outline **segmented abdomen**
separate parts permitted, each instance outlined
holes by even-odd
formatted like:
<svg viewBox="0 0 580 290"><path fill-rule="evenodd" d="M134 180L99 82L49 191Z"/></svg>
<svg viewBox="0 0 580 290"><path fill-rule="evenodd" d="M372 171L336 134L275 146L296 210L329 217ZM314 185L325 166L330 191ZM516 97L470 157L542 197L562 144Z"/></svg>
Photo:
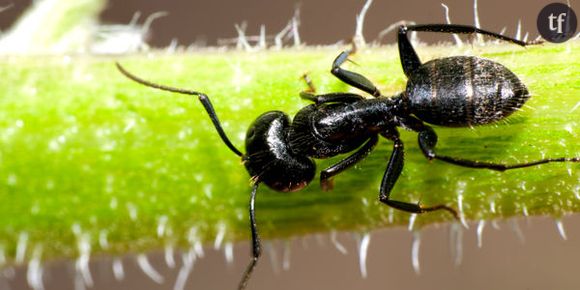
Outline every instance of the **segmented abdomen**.
<svg viewBox="0 0 580 290"><path fill-rule="evenodd" d="M456 127L486 124L495 122L508 116L522 106L529 97L528 90L512 72L502 65L493 61L476 57L463 56L431 60L422 65L408 81L405 98L408 102L410 111L422 120L431 124Z"/></svg>

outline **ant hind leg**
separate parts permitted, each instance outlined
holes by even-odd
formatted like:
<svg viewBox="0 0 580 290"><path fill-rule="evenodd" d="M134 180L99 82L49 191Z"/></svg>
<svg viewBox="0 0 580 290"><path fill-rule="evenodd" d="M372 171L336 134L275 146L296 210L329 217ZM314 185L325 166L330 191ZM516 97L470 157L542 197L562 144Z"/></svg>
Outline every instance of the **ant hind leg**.
<svg viewBox="0 0 580 290"><path fill-rule="evenodd" d="M470 168L477 168L488 169L498 171L504 171L514 169L530 167L553 162L580 162L580 157L570 157L548 158L538 160L529 162L513 164L509 164L486 162L465 159L436 154L435 148L437 141L437 136L434 130L428 126L423 125L419 131L419 145L424 155L429 159L435 159L459 166Z"/></svg>

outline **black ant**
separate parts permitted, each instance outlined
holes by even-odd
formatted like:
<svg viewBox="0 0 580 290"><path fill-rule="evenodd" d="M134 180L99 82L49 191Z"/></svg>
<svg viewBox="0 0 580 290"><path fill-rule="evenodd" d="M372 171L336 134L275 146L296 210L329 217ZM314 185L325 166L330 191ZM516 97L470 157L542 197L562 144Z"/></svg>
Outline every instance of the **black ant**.
<svg viewBox="0 0 580 290"><path fill-rule="evenodd" d="M356 151L351 155L320 172L320 186L325 190L332 189L332 178L365 158L374 148L380 135L394 142L393 150L380 186L379 200L392 207L410 213L421 213L439 210L446 210L458 219L457 211L446 205L425 206L402 201L392 200L389 196L402 171L404 162L404 147L396 127L401 127L418 132L418 143L424 155L430 160L435 159L470 168L483 168L500 171L528 167L551 162L579 162L580 158L550 158L531 162L510 165L477 161L440 155L435 152L437 136L434 130L424 123L450 127L464 127L494 123L505 118L522 106L530 96L526 87L513 73L501 64L489 60L471 56L457 56L435 59L422 64L407 36L408 31L417 31L472 34L477 33L493 37L522 46L534 44L539 42L525 42L470 26L456 25L432 24L422 25L400 26L398 33L398 44L403 70L408 79L406 90L393 97L384 97L371 81L357 73L340 68L352 51L342 52L333 62L331 73L344 82L373 96L369 99L350 93L332 93L317 95L313 93L313 86L309 84L311 90L301 93L301 97L315 103L301 109L292 120L282 111L269 111L258 117L248 129L245 142L246 154L241 153L229 140L222 128L208 96L199 92L169 87L149 82L133 75L117 64L120 71L129 78L143 85L167 91L198 96L225 145L241 158L253 181L249 209L252 240L252 258L237 288L244 289L261 254L261 246L256 224L254 202L259 184L263 183L277 191L290 192L302 189L314 178L316 167L312 158L321 159Z"/></svg>

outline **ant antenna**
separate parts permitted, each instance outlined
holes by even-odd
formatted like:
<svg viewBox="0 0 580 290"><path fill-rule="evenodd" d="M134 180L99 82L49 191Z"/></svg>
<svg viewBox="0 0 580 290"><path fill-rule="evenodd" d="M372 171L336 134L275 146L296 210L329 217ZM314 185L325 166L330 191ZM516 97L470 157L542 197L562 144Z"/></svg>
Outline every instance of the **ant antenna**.
<svg viewBox="0 0 580 290"><path fill-rule="evenodd" d="M253 185L251 194L249 208L250 220L250 224L252 240L252 257L246 269L238 286L238 290L244 290L259 259L261 255L261 250L262 248L257 228L255 216L255 209L254 205L255 203L256 193L259 185L259 181Z"/></svg>
<svg viewBox="0 0 580 290"><path fill-rule="evenodd" d="M134 81L143 85L161 90L182 94L188 95L192 95L197 96L200 101L204 107L210 118L214 126L222 140L229 149L238 156L242 157L243 155L230 141L223 129L208 96L202 93L190 90L183 89L171 87L154 83L140 78L136 76L129 72L117 62L115 63L119 71L128 78Z"/></svg>

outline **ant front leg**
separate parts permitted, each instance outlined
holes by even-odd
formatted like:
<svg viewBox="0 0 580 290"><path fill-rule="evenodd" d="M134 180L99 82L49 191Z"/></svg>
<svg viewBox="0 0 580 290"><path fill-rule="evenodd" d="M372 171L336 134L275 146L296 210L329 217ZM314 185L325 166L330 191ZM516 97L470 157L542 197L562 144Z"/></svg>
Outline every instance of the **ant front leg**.
<svg viewBox="0 0 580 290"><path fill-rule="evenodd" d="M314 94L316 93L316 89L313 82L308 73L304 73L301 78L305 82L308 87L304 92L306 92Z"/></svg>
<svg viewBox="0 0 580 290"><path fill-rule="evenodd" d="M580 157L576 157L570 158L566 157L554 158L548 158L525 163L511 164L494 163L471 160L447 156L440 155L435 152L435 148L438 138L435 132L431 127L421 124L421 125L412 129L419 132L418 139L420 148L425 156L430 160L435 159L456 165L471 168L478 168L489 169L499 171L504 171L513 169L530 167L553 162L580 162Z"/></svg>
<svg viewBox="0 0 580 290"><path fill-rule="evenodd" d="M362 75L351 71L346 70L341 68L341 66L348 58L352 51L344 51L338 55L334 61L332 66L331 73L336 77L342 81L350 85L370 94L375 97L380 97L381 93L372 82Z"/></svg>
<svg viewBox="0 0 580 290"><path fill-rule="evenodd" d="M337 163L321 171L320 176L320 184L323 191L327 191L333 189L333 183L331 178L351 167L362 160L367 157L369 153L373 150L378 141L378 136L374 135L358 150L353 154L344 159Z"/></svg>
<svg viewBox="0 0 580 290"><path fill-rule="evenodd" d="M379 200L384 203L394 208L411 213L422 213L440 210L445 210L449 212L457 219L459 219L457 212L452 208L446 205L424 206L420 204L416 204L394 200L390 199L390 194L396 182L401 174L404 164L404 147L403 143L400 139L398 134L395 130L394 133L390 133L390 135L385 137L394 141L394 147L385 173L382 180L380 188Z"/></svg>

